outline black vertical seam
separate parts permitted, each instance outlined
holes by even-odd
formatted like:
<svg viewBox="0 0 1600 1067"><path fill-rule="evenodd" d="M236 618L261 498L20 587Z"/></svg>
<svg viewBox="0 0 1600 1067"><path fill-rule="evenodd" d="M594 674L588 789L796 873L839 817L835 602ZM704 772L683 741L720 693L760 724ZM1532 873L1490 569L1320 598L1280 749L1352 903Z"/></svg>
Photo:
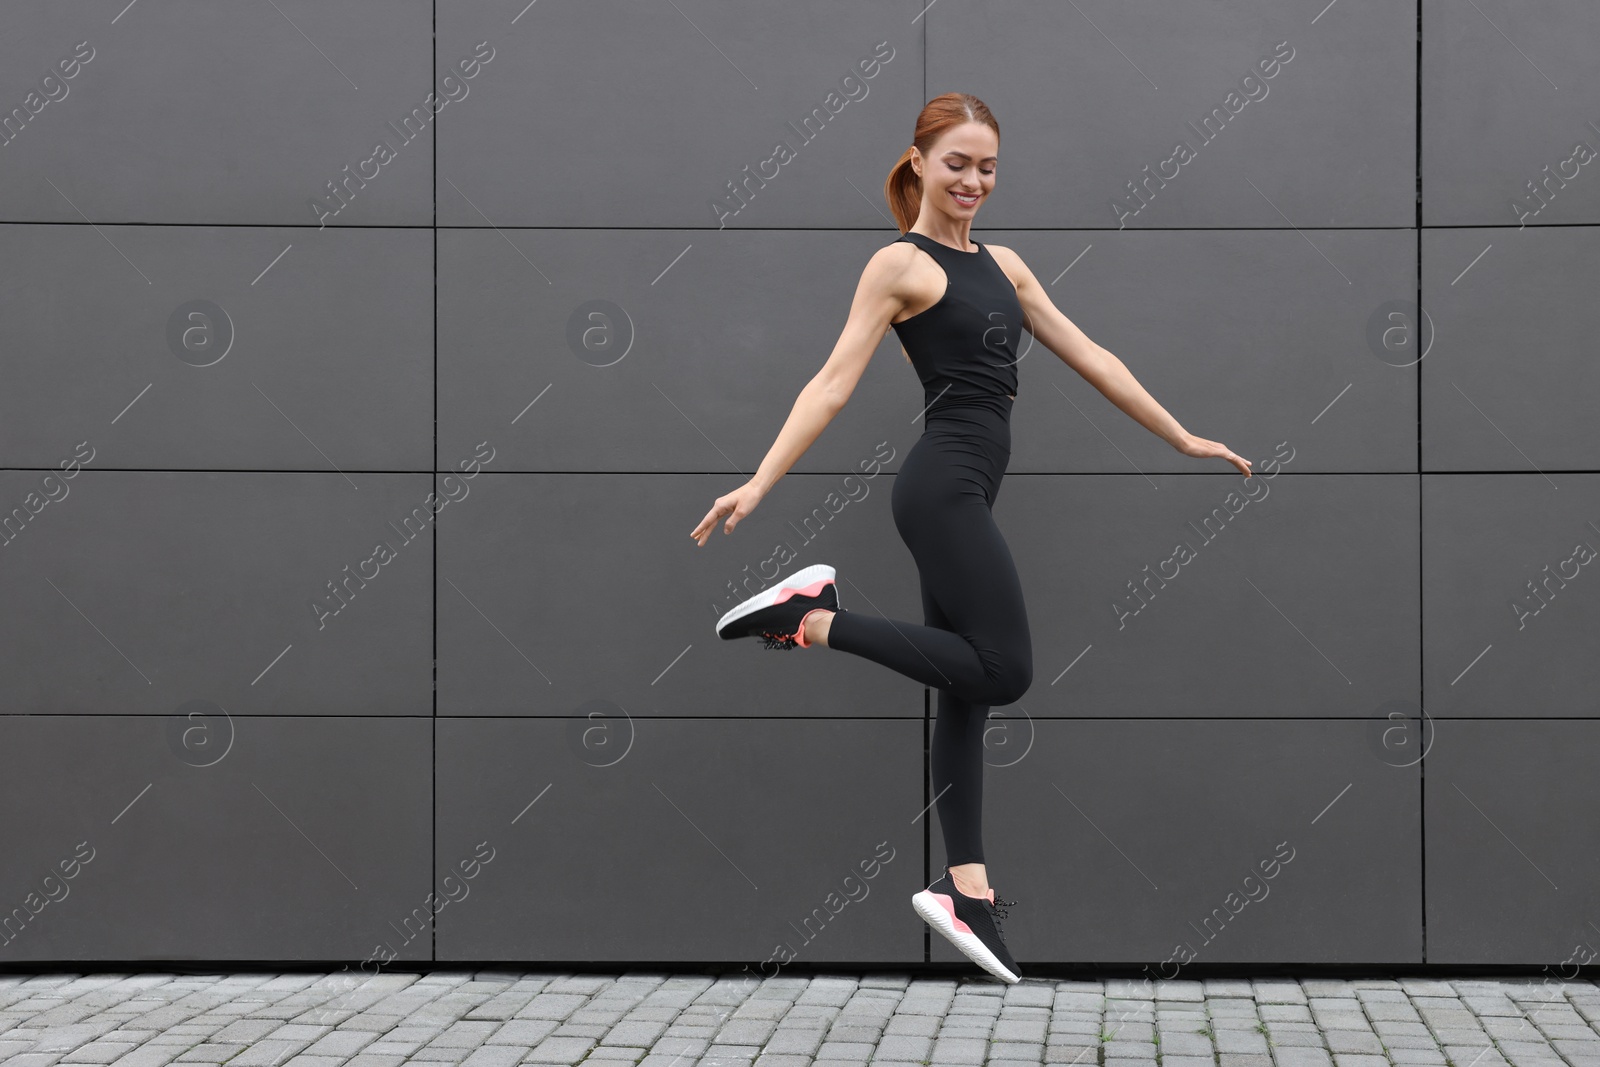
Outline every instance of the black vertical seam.
<svg viewBox="0 0 1600 1067"><path fill-rule="evenodd" d="M436 521L433 525L433 577L430 594L433 601L432 710L430 755L432 816L430 828L430 889L437 870L437 780L438 721L437 668L438 639L437 590L439 525ZM433 265L433 437L430 490L436 490L438 479L438 262L437 161L439 134L437 119L435 114L432 149L432 225L430 231ZM437 74L437 0L432 2L430 93ZM431 933L430 958L437 963L437 912L430 923Z"/></svg>
<svg viewBox="0 0 1600 1067"><path fill-rule="evenodd" d="M933 817L931 810L931 747L930 743L931 725L931 688L924 686L924 739L923 770L924 774L923 845L924 866L923 881L925 886L931 883L931 835L930 828ZM924 7L921 29L923 50L921 67L922 81L922 100L927 101L928 37L928 8ZM924 963L931 963L931 927L923 923ZM914 0L919 6L923 0Z"/></svg>
<svg viewBox="0 0 1600 1067"><path fill-rule="evenodd" d="M1423 359L1417 359L1416 398L1418 505L1418 586L1419 608L1418 743L1423 746L1423 755L1419 760L1419 893L1421 949L1421 963L1427 964L1426 873L1426 813L1425 764L1429 730L1424 701L1425 658L1424 609L1424 484L1422 454L1422 375ZM1422 191L1422 0L1417 0L1416 30L1415 161L1416 294L1415 301L1418 312L1414 332L1418 344L1431 341L1431 329L1427 338L1423 337L1424 324L1428 322L1423 303L1422 265L1423 246Z"/></svg>

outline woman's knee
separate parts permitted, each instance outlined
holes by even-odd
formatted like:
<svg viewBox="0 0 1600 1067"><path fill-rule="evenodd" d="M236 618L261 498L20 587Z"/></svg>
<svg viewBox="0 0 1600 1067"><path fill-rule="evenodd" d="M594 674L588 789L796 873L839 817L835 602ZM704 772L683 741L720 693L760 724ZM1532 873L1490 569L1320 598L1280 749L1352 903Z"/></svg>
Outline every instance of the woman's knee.
<svg viewBox="0 0 1600 1067"><path fill-rule="evenodd" d="M991 702L995 705L1006 705L1018 702L1032 686L1032 668L1030 660L1015 661L996 681L996 698Z"/></svg>
<svg viewBox="0 0 1600 1067"><path fill-rule="evenodd" d="M1002 706L1014 703L1021 699L1031 686L1033 673L1031 654L1026 651L1001 657L991 663L986 663L986 676L981 686L981 692L972 693L967 699L974 703L992 706Z"/></svg>

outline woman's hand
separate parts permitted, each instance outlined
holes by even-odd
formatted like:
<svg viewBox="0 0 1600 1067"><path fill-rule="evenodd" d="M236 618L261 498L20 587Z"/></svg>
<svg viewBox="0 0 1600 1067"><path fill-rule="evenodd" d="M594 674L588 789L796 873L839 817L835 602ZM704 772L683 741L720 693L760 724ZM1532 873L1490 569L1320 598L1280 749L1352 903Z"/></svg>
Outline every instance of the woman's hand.
<svg viewBox="0 0 1600 1067"><path fill-rule="evenodd" d="M753 511L765 494L750 481L731 492L718 498L711 509L690 535L701 547L705 544L718 520L725 516L724 532L731 534L738 522Z"/></svg>
<svg viewBox="0 0 1600 1067"><path fill-rule="evenodd" d="M1198 458L1221 457L1234 464L1247 478L1251 477L1250 461L1237 455L1221 443L1194 436L1189 434L1183 442L1174 446L1179 451L1185 455Z"/></svg>

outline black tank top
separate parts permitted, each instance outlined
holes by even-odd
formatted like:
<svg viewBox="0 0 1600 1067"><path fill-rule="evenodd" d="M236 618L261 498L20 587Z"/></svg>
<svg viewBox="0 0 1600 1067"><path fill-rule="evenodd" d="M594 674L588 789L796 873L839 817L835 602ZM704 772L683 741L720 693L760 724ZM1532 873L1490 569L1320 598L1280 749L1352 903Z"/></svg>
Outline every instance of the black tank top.
<svg viewBox="0 0 1600 1067"><path fill-rule="evenodd" d="M1018 390L1017 362L1022 330L1023 314L1015 287L982 243L977 252L962 252L919 233L907 232L897 240L911 242L931 254L946 274L947 288L936 304L903 321L892 324L925 387L925 409L931 411L953 403L981 404L1006 415Z"/></svg>

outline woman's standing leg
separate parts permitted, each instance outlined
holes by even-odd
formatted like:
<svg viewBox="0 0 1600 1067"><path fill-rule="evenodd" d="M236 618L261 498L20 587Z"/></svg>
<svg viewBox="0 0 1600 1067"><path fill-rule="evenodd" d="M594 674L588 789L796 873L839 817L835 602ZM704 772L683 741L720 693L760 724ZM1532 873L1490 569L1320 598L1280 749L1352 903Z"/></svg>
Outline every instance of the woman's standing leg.
<svg viewBox="0 0 1600 1067"><path fill-rule="evenodd" d="M984 863L982 840L983 742L990 706L970 703L943 689L937 690L937 715L930 747L930 773L946 851L946 865L953 867ZM925 624L941 629L951 628L925 580L922 584ZM987 886L985 878L963 879L962 891L973 890L969 895L980 896ZM960 873L978 875L982 871Z"/></svg>

